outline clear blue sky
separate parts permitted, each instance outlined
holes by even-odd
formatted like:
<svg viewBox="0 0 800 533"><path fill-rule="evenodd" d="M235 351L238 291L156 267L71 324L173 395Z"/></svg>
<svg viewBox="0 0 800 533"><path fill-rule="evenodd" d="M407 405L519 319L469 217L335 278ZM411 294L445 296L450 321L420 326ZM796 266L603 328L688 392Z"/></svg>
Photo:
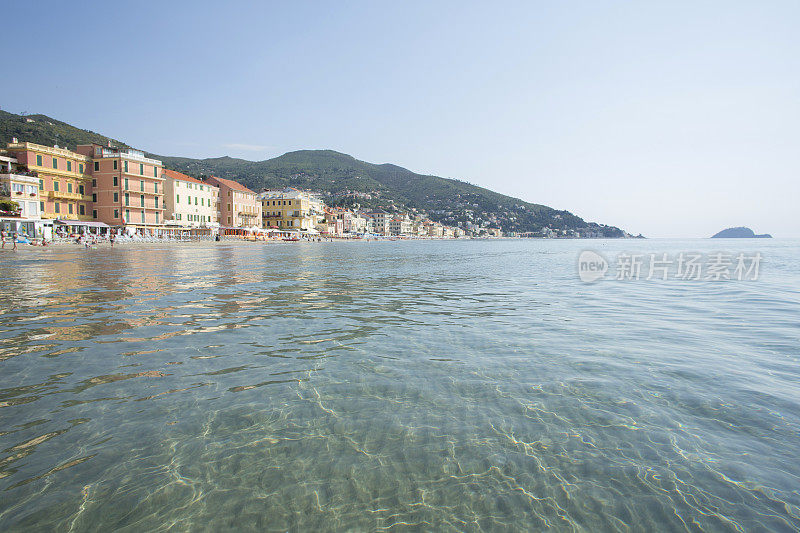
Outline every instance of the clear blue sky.
<svg viewBox="0 0 800 533"><path fill-rule="evenodd" d="M295 149L331 148L370 162L392 162L419 172L462 179L531 201L571 210L582 217L652 236L705 236L734 224L781 236L800 237L800 1L528 2L336 2L226 3L198 2L116 3L13 2L3 8L4 81L0 85L0 106L11 112L41 113L112 136L155 153L201 157L226 155L261 160Z"/></svg>

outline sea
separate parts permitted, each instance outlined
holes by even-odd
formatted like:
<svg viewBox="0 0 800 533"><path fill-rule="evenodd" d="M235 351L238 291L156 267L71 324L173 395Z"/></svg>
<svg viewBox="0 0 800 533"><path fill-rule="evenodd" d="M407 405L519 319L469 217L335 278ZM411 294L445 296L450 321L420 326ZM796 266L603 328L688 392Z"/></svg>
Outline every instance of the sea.
<svg viewBox="0 0 800 533"><path fill-rule="evenodd" d="M94 249L72 244L0 252L0 531L800 531L800 241L776 239L493 240L261 243L134 244ZM588 250L596 266L578 262ZM585 281L584 270L601 273Z"/></svg>

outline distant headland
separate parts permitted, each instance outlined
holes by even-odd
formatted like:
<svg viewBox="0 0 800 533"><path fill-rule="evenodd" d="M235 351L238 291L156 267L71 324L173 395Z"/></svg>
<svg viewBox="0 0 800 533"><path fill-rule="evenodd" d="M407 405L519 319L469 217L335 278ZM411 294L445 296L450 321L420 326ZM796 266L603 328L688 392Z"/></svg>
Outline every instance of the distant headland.
<svg viewBox="0 0 800 533"><path fill-rule="evenodd" d="M711 237L712 238L772 238L771 234L755 234L749 227L733 227L722 230Z"/></svg>

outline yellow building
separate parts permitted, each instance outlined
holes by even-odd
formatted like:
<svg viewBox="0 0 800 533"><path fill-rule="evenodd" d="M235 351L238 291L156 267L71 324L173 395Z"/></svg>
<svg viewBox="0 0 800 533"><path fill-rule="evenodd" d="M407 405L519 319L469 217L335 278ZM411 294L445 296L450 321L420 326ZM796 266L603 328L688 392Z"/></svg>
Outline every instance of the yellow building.
<svg viewBox="0 0 800 533"><path fill-rule="evenodd" d="M92 177L89 173L90 157L56 146L52 147L25 142L20 143L15 140L6 147L9 154L17 159L20 172L35 176L38 181L39 217L47 219L92 221Z"/></svg>
<svg viewBox="0 0 800 533"><path fill-rule="evenodd" d="M280 190L272 190L261 193L263 224L265 228L294 229L312 233L316 232L316 227L324 214L322 201L308 193L291 188Z"/></svg>

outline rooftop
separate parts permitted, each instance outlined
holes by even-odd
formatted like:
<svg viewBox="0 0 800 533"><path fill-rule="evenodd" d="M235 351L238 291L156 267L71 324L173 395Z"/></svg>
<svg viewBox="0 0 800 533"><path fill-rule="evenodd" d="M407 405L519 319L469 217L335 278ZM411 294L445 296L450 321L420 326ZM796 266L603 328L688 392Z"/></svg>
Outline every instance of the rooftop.
<svg viewBox="0 0 800 533"><path fill-rule="evenodd" d="M172 179L182 181L213 186L195 178L173 170L163 169L163 174Z"/></svg>
<svg viewBox="0 0 800 533"><path fill-rule="evenodd" d="M209 181L213 183L215 182L228 187L234 190L249 193L254 195L257 194L240 183L233 180L230 180L214 176L209 177Z"/></svg>

